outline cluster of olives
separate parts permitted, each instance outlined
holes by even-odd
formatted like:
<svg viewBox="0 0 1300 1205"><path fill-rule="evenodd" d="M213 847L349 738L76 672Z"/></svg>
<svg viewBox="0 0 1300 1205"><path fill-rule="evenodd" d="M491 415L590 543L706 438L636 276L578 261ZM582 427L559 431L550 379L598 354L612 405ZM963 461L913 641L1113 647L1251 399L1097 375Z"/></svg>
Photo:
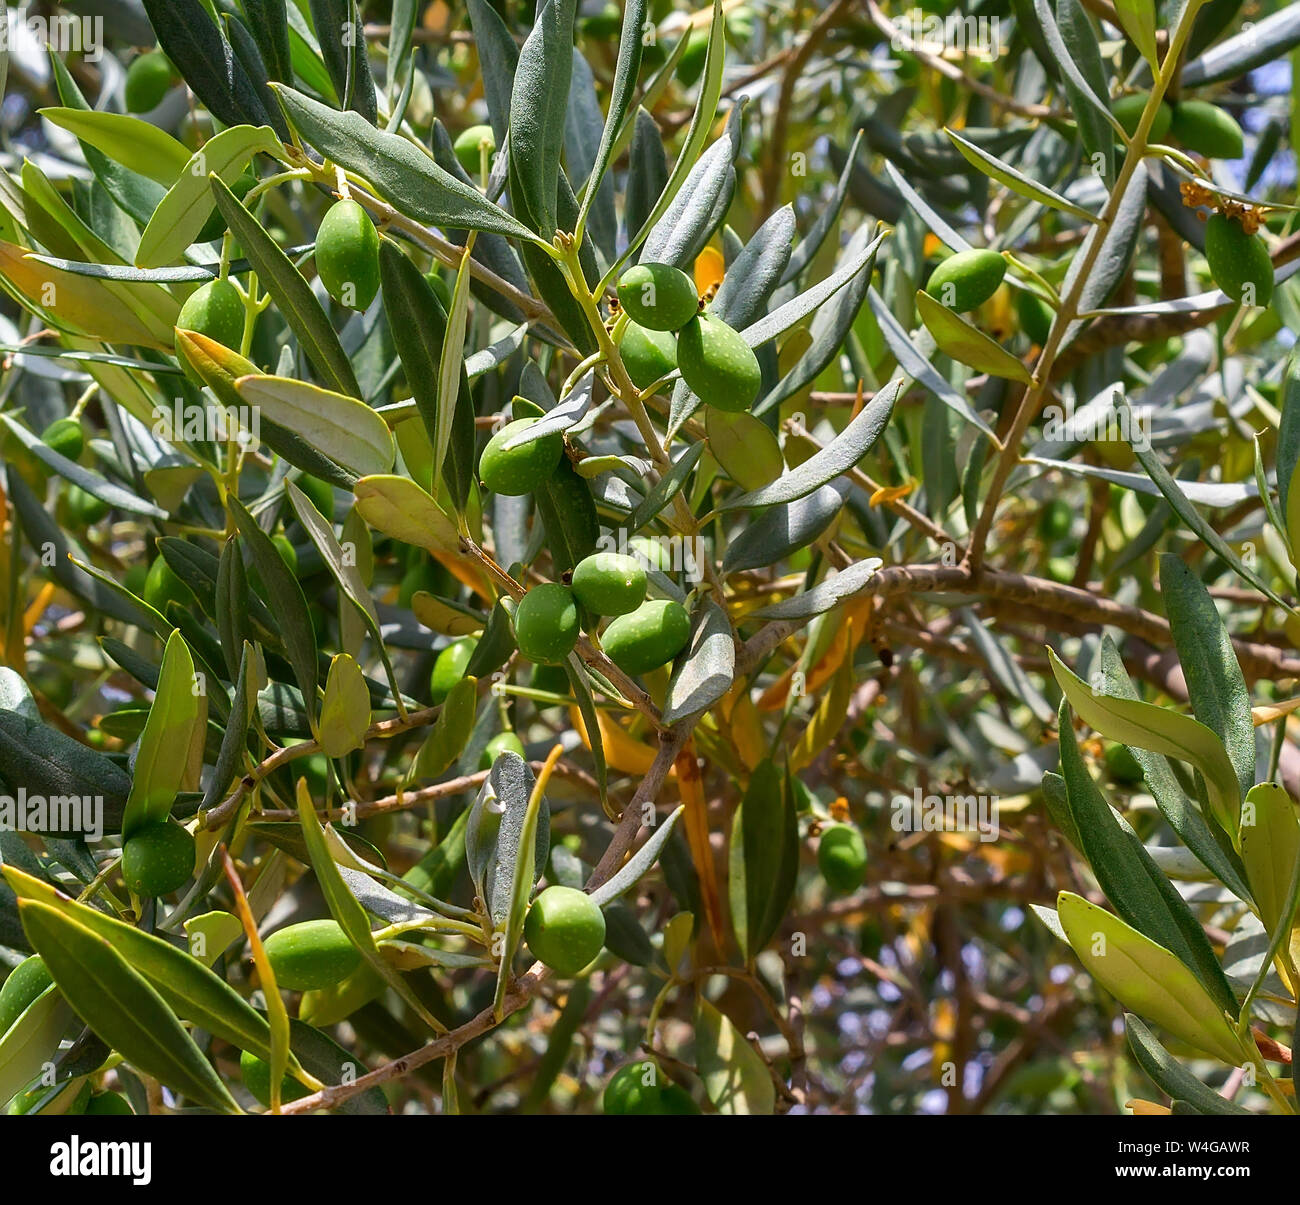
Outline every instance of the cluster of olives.
<svg viewBox="0 0 1300 1205"><path fill-rule="evenodd" d="M691 277L670 263L642 263L625 271L618 283L619 304L629 319L621 334L620 357L633 383L642 391L678 369L687 386L707 404L728 411L747 411L758 395L761 384L761 369L756 355L735 329L702 308Z"/></svg>

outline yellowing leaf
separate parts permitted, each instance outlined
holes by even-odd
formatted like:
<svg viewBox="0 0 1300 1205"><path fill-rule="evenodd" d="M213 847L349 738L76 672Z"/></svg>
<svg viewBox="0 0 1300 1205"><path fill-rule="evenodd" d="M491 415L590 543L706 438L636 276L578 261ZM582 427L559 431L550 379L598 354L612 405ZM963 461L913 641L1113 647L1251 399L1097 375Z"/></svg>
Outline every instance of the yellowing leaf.
<svg viewBox="0 0 1300 1205"><path fill-rule="evenodd" d="M1168 950L1154 942L1112 914L1077 895L1062 891L1058 898L1058 915L1070 945L1090 974L1126 1008L1162 1026L1179 1039L1234 1066L1246 1057L1223 1013L1190 970Z"/></svg>
<svg viewBox="0 0 1300 1205"><path fill-rule="evenodd" d="M1026 385L1030 383L1030 374L1021 361L941 302L922 290L917 290L916 303L920 316L941 351L953 359L974 369Z"/></svg>
<svg viewBox="0 0 1300 1205"><path fill-rule="evenodd" d="M371 722L370 695L364 676L356 661L347 654L339 654L332 659L325 688L318 729L318 740L326 757L338 758L362 746Z"/></svg>

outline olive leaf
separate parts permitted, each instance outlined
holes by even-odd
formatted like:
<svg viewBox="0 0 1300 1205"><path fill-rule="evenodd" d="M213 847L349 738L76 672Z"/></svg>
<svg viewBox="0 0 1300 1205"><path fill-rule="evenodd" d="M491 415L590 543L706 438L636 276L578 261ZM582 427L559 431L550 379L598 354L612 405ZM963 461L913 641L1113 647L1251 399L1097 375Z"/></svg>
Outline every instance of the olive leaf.
<svg viewBox="0 0 1300 1205"><path fill-rule="evenodd" d="M384 473L392 467L395 455L392 435L383 419L370 407L354 397L289 378L259 374L240 377L235 383L236 390L247 405L265 413L274 423L296 434L338 463L362 476Z"/></svg>
<svg viewBox="0 0 1300 1205"><path fill-rule="evenodd" d="M1248 1115L1248 1111L1235 1104L1197 1079L1170 1055L1158 1041L1141 1019L1130 1013L1125 1014L1125 1027L1129 1046L1138 1064L1161 1090L1173 1098L1189 1101L1202 1112L1221 1115Z"/></svg>
<svg viewBox="0 0 1300 1205"><path fill-rule="evenodd" d="M1221 741L1215 733L1193 718L1140 701L1120 698L1092 689L1066 667L1049 647L1048 656L1056 681L1074 709L1084 721L1103 735L1126 744L1177 758L1193 765L1204 776L1214 817L1227 833L1235 835L1241 799L1240 788L1235 771Z"/></svg>
<svg viewBox="0 0 1300 1205"><path fill-rule="evenodd" d="M719 506L721 510L747 509L795 501L808 495L855 466L871 450L886 428L901 390L901 381L883 387L830 444L768 485L726 500Z"/></svg>
<svg viewBox="0 0 1300 1205"><path fill-rule="evenodd" d="M1291 918L1285 914L1288 903L1294 909L1294 900L1289 898L1294 869L1300 859L1300 827L1297 823L1295 805L1287 791L1277 783L1268 782L1256 785L1247 792L1243 806L1241 826L1241 857L1260 918L1267 932L1273 934L1280 928L1290 931Z"/></svg>
<svg viewBox="0 0 1300 1205"><path fill-rule="evenodd" d="M1062 891L1057 898L1057 916L1069 943L1089 973L1124 1006L1157 1023L1188 1044L1234 1066L1245 1057L1237 1037L1220 1008L1188 968L1171 953L1103 909L1070 892Z"/></svg>
<svg viewBox="0 0 1300 1205"><path fill-rule="evenodd" d="M370 696L361 669L353 658L345 653L332 658L326 682L318 724L318 740L325 755L331 758L339 758L362 746L371 721Z"/></svg>
<svg viewBox="0 0 1300 1205"><path fill-rule="evenodd" d="M354 486L357 510L370 525L395 538L435 553L460 553L460 538L452 519L427 492L409 478L388 475L362 477Z"/></svg>
<svg viewBox="0 0 1300 1205"><path fill-rule="evenodd" d="M918 312L941 352L969 367L1026 385L1030 384L1030 374L1021 361L973 325L924 290L918 290L915 296Z"/></svg>
<svg viewBox="0 0 1300 1205"><path fill-rule="evenodd" d="M171 943L62 895L53 887L12 866L3 867L3 876L21 900L33 902L56 912L106 942L151 984L175 1013L209 1033L267 1060L270 1056L270 1034L266 1019L229 985L197 959Z"/></svg>
<svg viewBox="0 0 1300 1205"><path fill-rule="evenodd" d="M775 1090L765 1062L726 1015L701 996L697 998L695 1016L696 1065L708 1096L719 1113L737 1115L771 1115L775 1109Z"/></svg>
<svg viewBox="0 0 1300 1205"><path fill-rule="evenodd" d="M0 1102L8 1101L37 1077L58 1052L60 1040L73 1020L73 1011L57 987L51 986L29 1005L0 1038Z"/></svg>
<svg viewBox="0 0 1300 1205"><path fill-rule="evenodd" d="M1201 925L1174 886L1150 858L1138 837L1118 818L1089 775L1072 734L1070 705L1062 700L1060 712L1060 753L1068 807L1081 848L1110 903L1129 924L1180 958L1222 1008L1234 1012L1236 999Z"/></svg>
<svg viewBox="0 0 1300 1205"><path fill-rule="evenodd" d="M187 761L178 751L189 748L196 730L206 719L206 708L200 706L201 699L192 656L179 631L173 631L166 644L156 692L136 755L132 786L121 823L124 838L146 823L165 820L182 785Z"/></svg>
<svg viewBox="0 0 1300 1205"><path fill-rule="evenodd" d="M738 944L747 961L751 961L773 936L787 910L794 889L799 847L794 802L785 777L772 761L764 760L753 771L741 802L732 819L728 865L728 892L733 926Z"/></svg>
<svg viewBox="0 0 1300 1205"><path fill-rule="evenodd" d="M280 150L280 142L270 127L235 126L212 136L189 160L154 211L140 239L134 261L137 266L144 268L160 267L178 258L196 240L213 211L214 202L208 177L213 172L230 187L258 151L273 154Z"/></svg>
<svg viewBox="0 0 1300 1205"><path fill-rule="evenodd" d="M87 1025L108 1045L141 1070L210 1109L224 1113L242 1112L162 996L104 939L51 906L28 899L18 903L24 928L63 996Z"/></svg>
<svg viewBox="0 0 1300 1205"><path fill-rule="evenodd" d="M305 781L299 778L296 795L297 813L309 860L331 915L367 964L410 1006L423 1022L436 1032L445 1032L445 1027L432 1015L399 973L390 966L378 949L363 907L348 888L331 853Z"/></svg>

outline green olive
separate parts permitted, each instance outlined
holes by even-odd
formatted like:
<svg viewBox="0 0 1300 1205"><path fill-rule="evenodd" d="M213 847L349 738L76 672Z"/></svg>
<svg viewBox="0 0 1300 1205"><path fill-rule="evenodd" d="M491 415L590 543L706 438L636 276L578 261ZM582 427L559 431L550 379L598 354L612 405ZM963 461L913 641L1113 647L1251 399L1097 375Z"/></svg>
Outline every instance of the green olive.
<svg viewBox="0 0 1300 1205"><path fill-rule="evenodd" d="M573 650L579 634L579 619L577 606L572 591L556 582L533 587L518 604L514 618L514 627L519 651L527 660L544 664L562 664Z"/></svg>
<svg viewBox="0 0 1300 1205"><path fill-rule="evenodd" d="M746 411L758 396L762 378L761 368L754 352L736 331L720 319L703 313L684 327L678 335L677 358L682 377L690 389L707 404L729 411Z"/></svg>
<svg viewBox="0 0 1300 1205"><path fill-rule="evenodd" d="M601 952L605 937L605 919L598 905L586 894L578 889L562 886L551 886L542 892L529 908L524 924L524 936L529 948L535 957L562 976L571 976L582 970Z"/></svg>
<svg viewBox="0 0 1300 1205"><path fill-rule="evenodd" d="M80 423L70 418L60 418L48 425L41 434L42 441L53 450L73 462L79 459L84 449L85 439Z"/></svg>
<svg viewBox="0 0 1300 1205"><path fill-rule="evenodd" d="M366 310L374 300L380 287L379 238L373 222L359 203L349 198L338 202L327 212L318 229L315 254L316 269L330 296L346 307L360 311Z"/></svg>
<svg viewBox="0 0 1300 1205"><path fill-rule="evenodd" d="M471 177L478 179L482 171L481 153L485 148L489 166L496 149L494 132L489 125L475 125L467 129L457 136L453 144L453 150L460 164Z"/></svg>
<svg viewBox="0 0 1300 1205"><path fill-rule="evenodd" d="M1246 305L1267 306L1271 300L1274 282L1273 266L1266 246L1258 235L1247 233L1241 223L1217 212L1209 218L1206 228L1205 255L1215 284L1232 300Z"/></svg>
<svg viewBox="0 0 1300 1205"><path fill-rule="evenodd" d="M510 751L521 758L527 757L523 743L515 733L508 731L504 731L491 738L485 748L480 760L480 769L485 770L490 769L500 755Z"/></svg>
<svg viewBox="0 0 1300 1205"><path fill-rule="evenodd" d="M600 616L618 616L634 611L646 598L646 573L637 558L618 553L602 552L585 557L572 571L571 588L576 598L589 611Z"/></svg>
<svg viewBox="0 0 1300 1205"><path fill-rule="evenodd" d="M475 637L464 637L454 641L441 650L435 661L430 680L430 694L434 704L441 704L456 684L464 678L466 669L478 642Z"/></svg>
<svg viewBox="0 0 1300 1205"><path fill-rule="evenodd" d="M960 312L973 310L991 298L1004 279L1007 264L999 253L984 249L973 249L954 254L941 262L930 275L925 291L950 309Z"/></svg>
<svg viewBox="0 0 1300 1205"><path fill-rule="evenodd" d="M186 829L171 821L148 822L137 830L124 842L122 858L123 879L129 889L138 896L151 898L170 894L188 881L194 873L196 850L195 839Z"/></svg>
<svg viewBox="0 0 1300 1205"><path fill-rule="evenodd" d="M323 989L346 979L361 963L361 956L337 922L328 918L291 924L274 932L263 943L279 988L298 991Z"/></svg>
<svg viewBox="0 0 1300 1205"><path fill-rule="evenodd" d="M688 275L673 265L662 263L642 263L627 269L619 280L618 293L620 304L633 321L647 329L666 332L679 330L697 317L699 309L699 299L694 283Z"/></svg>
<svg viewBox="0 0 1300 1205"><path fill-rule="evenodd" d="M132 61L127 70L124 83L124 100L126 111L131 114L150 112L161 104L171 86L173 75L172 66L165 54L156 49L139 55Z"/></svg>
<svg viewBox="0 0 1300 1205"><path fill-rule="evenodd" d="M627 673L633 675L645 673L670 661L684 648L690 638L690 619L684 608L673 600L649 600L632 612L614 619L602 634L601 641L602 648L612 661Z"/></svg>
<svg viewBox="0 0 1300 1205"><path fill-rule="evenodd" d="M1173 135L1185 148L1208 158L1230 160L1242 159L1244 152L1244 135L1241 127L1233 117L1221 108L1205 101L1192 99L1180 102L1174 107L1170 129Z"/></svg>
<svg viewBox="0 0 1300 1205"><path fill-rule="evenodd" d="M628 323L622 334L619 346L621 359L633 383L642 391L677 369L677 341L672 332L652 330L633 321Z"/></svg>
<svg viewBox="0 0 1300 1205"><path fill-rule="evenodd" d="M12 969L0 988L0 1036L4 1035L23 1012L54 982L39 955L31 955Z"/></svg>
<svg viewBox="0 0 1300 1205"><path fill-rule="evenodd" d="M508 423L492 436L479 461L479 475L486 488L495 493L507 496L518 496L531 493L551 478L563 457L563 436L556 431L511 448L505 446L523 434L540 420L534 417L525 417Z"/></svg>
<svg viewBox="0 0 1300 1205"><path fill-rule="evenodd" d="M819 868L828 885L835 893L845 894L856 890L864 881L867 864L867 851L861 832L853 825L837 823L823 829L820 837L817 854Z"/></svg>

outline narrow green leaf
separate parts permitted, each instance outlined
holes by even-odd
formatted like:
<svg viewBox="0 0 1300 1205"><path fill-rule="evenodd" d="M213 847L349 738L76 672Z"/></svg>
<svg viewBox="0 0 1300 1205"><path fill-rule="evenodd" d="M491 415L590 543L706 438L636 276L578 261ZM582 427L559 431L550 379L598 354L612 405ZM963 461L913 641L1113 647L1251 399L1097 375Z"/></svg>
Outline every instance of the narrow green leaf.
<svg viewBox="0 0 1300 1205"><path fill-rule="evenodd" d="M136 755L133 783L122 824L123 835L128 838L142 823L166 820L185 775L188 760L180 752L189 748L200 719L200 697L197 690L193 658L179 631L173 631L166 644L157 689Z"/></svg>
<svg viewBox="0 0 1300 1205"><path fill-rule="evenodd" d="M1234 1066L1246 1057L1221 1008L1185 965L1169 952L1110 913L1075 894L1063 891L1058 895L1057 916L1069 942L1087 971L1125 1007L1163 1026L1181 1040Z"/></svg>
<svg viewBox="0 0 1300 1205"><path fill-rule="evenodd" d="M1069 704L1063 700L1060 711L1060 754L1069 807L1083 852L1108 899L1122 918L1139 931L1177 956L1196 976L1222 1009L1235 1011L1236 999L1201 925L1174 886L1149 857L1139 838L1118 818L1089 775L1073 736Z"/></svg>
<svg viewBox="0 0 1300 1205"><path fill-rule="evenodd" d="M1019 196L1089 222L1097 222L1097 217L1069 201L1064 197L1020 172L951 129L944 130L965 159L975 168L1008 188Z"/></svg>
<svg viewBox="0 0 1300 1205"><path fill-rule="evenodd" d="M156 126L138 117L101 111L49 106L39 111L42 117L93 146L123 166L170 188L182 174L191 158L184 145Z"/></svg>
<svg viewBox="0 0 1300 1205"><path fill-rule="evenodd" d="M19 905L24 928L65 998L86 1024L108 1045L136 1067L198 1103L221 1113L242 1112L164 999L105 939L46 904L24 899Z"/></svg>
<svg viewBox="0 0 1300 1205"><path fill-rule="evenodd" d="M1256 745L1249 693L1231 641L1218 610L1203 582L1180 557L1166 552L1160 556L1160 586L1193 711L1199 720L1219 736L1234 766L1243 795L1256 782Z"/></svg>
<svg viewBox="0 0 1300 1205"><path fill-rule="evenodd" d="M775 1089L766 1064L731 1020L701 995L696 1002L695 1023L696 1065L708 1096L719 1113L737 1115L771 1115L775 1109Z"/></svg>
<svg viewBox="0 0 1300 1205"><path fill-rule="evenodd" d="M207 141L189 160L154 212L141 237L134 263L141 268L161 267L178 259L198 237L215 206L208 175L213 172L229 187L258 152L274 154L281 150L280 142L270 127L239 126L223 130Z"/></svg>
<svg viewBox="0 0 1300 1205"><path fill-rule="evenodd" d="M939 350L953 359L974 369L1025 385L1030 383L1030 374L1021 360L924 290L918 290L915 299L920 317L935 340Z"/></svg>
<svg viewBox="0 0 1300 1205"><path fill-rule="evenodd" d="M1235 770L1218 736L1193 718L1140 701L1118 698L1091 688L1064 665L1049 646L1047 651L1052 670L1058 684L1074 709L1086 723L1110 739L1177 758L1193 765L1204 777L1215 817L1228 834L1235 836L1241 797Z"/></svg>
<svg viewBox="0 0 1300 1205"><path fill-rule="evenodd" d="M259 374L239 378L235 384L238 393L249 406L257 408L278 425L292 432L338 463L360 475L384 473L392 467L395 456L393 437L386 423L370 406L354 397L290 378Z"/></svg>

